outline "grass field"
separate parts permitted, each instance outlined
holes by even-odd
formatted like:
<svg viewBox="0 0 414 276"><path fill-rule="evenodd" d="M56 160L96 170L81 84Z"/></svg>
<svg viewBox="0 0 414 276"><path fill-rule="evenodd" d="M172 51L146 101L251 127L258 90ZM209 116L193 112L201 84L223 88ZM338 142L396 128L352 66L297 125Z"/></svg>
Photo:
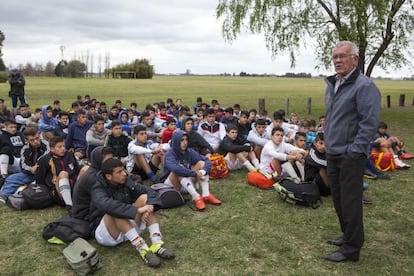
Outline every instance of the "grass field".
<svg viewBox="0 0 414 276"><path fill-rule="evenodd" d="M211 191L224 202L222 206L209 206L205 212L196 212L186 206L175 209L161 211L160 223L167 245L176 252L177 258L172 261L165 261L158 271L144 266L132 247L127 243L115 248L97 246L103 267L97 275L184 275L188 274L223 275L414 275L414 269L414 218L412 214L413 172L412 168L408 170L391 172L391 180L369 180L370 187L365 194L373 200L373 205L364 205L364 216L366 239L359 263L332 264L323 260L321 256L336 249L324 243L325 239L339 236L339 227L330 197L324 199L322 206L316 210L283 204L273 190L259 190L246 184L246 171L232 172L228 179L211 181ZM299 113L301 118L317 118L324 112L323 99L325 85L322 79L296 79L217 77L156 77L152 80L123 80L28 78L26 88L31 108L52 103L54 99L60 99L66 108L78 95L90 94L94 98L111 103L120 98L125 105L135 100L141 109L145 104L172 98L182 98L185 104L192 105L198 95L208 102L216 98L224 107L238 102L244 109L257 108L257 98L264 98L269 115L278 109L285 108L286 98L290 100L290 111ZM72 275L62 255L63 246L47 244L41 237L41 232L45 224L56 219L65 213L64 209L57 207L42 210L18 212L3 206L0 210L0 275ZM384 106L386 94L392 97L392 109L383 108L381 118L388 123L390 133L400 136L406 141L408 150L414 153L414 108L411 104L414 94L413 82L395 81L375 81L382 92ZM312 97L312 114L305 114L305 105L307 97ZM406 94L406 108L397 107L399 94ZM0 97L6 98L8 88L7 84L0 84ZM414 160L408 162L414 167Z"/></svg>

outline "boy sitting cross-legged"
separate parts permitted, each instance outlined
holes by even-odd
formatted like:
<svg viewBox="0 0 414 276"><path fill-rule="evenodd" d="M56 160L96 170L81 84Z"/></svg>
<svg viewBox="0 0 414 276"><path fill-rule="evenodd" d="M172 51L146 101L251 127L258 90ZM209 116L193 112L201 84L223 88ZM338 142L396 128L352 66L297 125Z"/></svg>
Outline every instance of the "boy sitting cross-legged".
<svg viewBox="0 0 414 276"><path fill-rule="evenodd" d="M173 186L178 190L187 191L192 197L196 209L200 211L204 210L206 207L205 203L216 205L220 205L221 201L216 198L209 190L209 177L208 173L211 167L211 163L209 159L192 149L188 147L188 134L181 130L176 130L173 135L170 148L167 152L165 157L164 170L161 180L165 183ZM202 196L196 191L195 184L201 184Z"/></svg>
<svg viewBox="0 0 414 276"><path fill-rule="evenodd" d="M245 140L238 136L238 130L237 126L233 125L228 125L226 128L226 135L222 141L219 146L218 152L225 156L229 170L236 170L240 169L244 166L250 171L255 171L259 169L260 165L254 151L254 145Z"/></svg>
<svg viewBox="0 0 414 276"><path fill-rule="evenodd" d="M292 145L283 141L284 139L284 131L282 127L274 127L271 132L271 139L264 147L261 154L260 163L261 172L262 171L275 177L282 174L282 164L287 161L292 160L299 161L303 161L304 157L304 150L299 149Z"/></svg>
<svg viewBox="0 0 414 276"><path fill-rule="evenodd" d="M50 152L44 156L39 161L39 165L36 174L36 183L39 185L46 185L50 191L50 193L56 203L62 206L66 206L67 209L71 209L72 205L72 201L71 190L78 176L79 168L74 156L70 151L66 151L64 138L62 137L56 136L51 138L49 142Z"/></svg>
<svg viewBox="0 0 414 276"><path fill-rule="evenodd" d="M162 145L153 141L148 139L146 127L142 125L137 125L133 130L134 140L128 144L128 156L127 169L130 174L139 175L142 180L149 179L154 183L158 183L160 181L156 176L159 166L162 162L164 157L164 151ZM168 146L168 143L163 145Z"/></svg>
<svg viewBox="0 0 414 276"><path fill-rule="evenodd" d="M164 247L163 239L157 217L154 211L162 204L158 193L150 188L143 185L134 183L128 176L121 161L117 159L111 158L103 162L101 169L101 174L97 177L97 181L92 188L92 197L90 213L90 220L92 233L98 243L105 246L115 246L128 240L137 250L145 263L149 266L155 268L159 267L161 264L159 257L167 259L172 259L175 257L174 253ZM150 248L140 234L148 226L149 234L152 244Z"/></svg>

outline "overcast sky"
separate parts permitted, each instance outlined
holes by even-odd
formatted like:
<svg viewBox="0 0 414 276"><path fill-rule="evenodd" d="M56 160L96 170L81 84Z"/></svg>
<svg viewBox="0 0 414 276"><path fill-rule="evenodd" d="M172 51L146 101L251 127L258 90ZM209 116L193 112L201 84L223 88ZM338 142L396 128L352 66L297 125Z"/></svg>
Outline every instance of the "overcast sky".
<svg viewBox="0 0 414 276"><path fill-rule="evenodd" d="M220 23L215 17L216 0L158 0L144 1L122 0L71 0L67 1L51 0L21 0L4 2L0 11L0 28L6 36L2 52L5 65L15 65L28 63L45 63L51 60L55 65L61 58L60 45L66 46L63 52L64 59L68 60L88 54L93 55L95 73L98 67L98 57L102 56L102 69L105 55L109 53L112 66L131 61L136 58L148 58L155 67L156 73L183 73L188 69L195 74L221 73L225 72L238 74L242 71L250 73L271 73L282 74L286 72L305 72L314 74L332 74L332 69L325 71L315 71L314 68L318 63L311 48L302 50L297 59L296 67L292 69L287 56L278 56L272 59L270 52L266 49L263 36L258 35L242 34L234 43L225 42L222 36ZM398 72L386 73L376 67L372 76L395 77L411 76L414 72L406 68Z"/></svg>

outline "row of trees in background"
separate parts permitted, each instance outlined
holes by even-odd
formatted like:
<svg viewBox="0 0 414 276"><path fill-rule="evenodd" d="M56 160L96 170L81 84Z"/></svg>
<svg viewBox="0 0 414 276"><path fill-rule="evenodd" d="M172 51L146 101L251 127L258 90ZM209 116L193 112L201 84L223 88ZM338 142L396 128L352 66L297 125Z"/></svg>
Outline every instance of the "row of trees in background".
<svg viewBox="0 0 414 276"><path fill-rule="evenodd" d="M62 60L56 65L49 61L45 64L35 63L37 64L26 63L25 65L21 64L17 66L24 76L40 76L53 77L53 76L74 78L81 77L102 77L102 74L96 74L88 73L86 64L79 60L72 60L70 61ZM148 59L137 59L132 62L127 64L122 64L109 69L104 69L104 76L108 78L113 77L115 72L134 72L134 76L141 79L148 78L152 78L155 73L154 70L154 66L150 64ZM119 78L128 78L128 74L119 74ZM5 65L3 69L1 71L5 71Z"/></svg>

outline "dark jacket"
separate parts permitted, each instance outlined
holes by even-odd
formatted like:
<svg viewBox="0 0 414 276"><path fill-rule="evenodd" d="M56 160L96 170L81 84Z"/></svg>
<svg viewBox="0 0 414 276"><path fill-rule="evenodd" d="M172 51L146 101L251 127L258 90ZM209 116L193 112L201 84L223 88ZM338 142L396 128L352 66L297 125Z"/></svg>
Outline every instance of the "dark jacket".
<svg viewBox="0 0 414 276"><path fill-rule="evenodd" d="M64 124L60 122L57 122L59 123L55 126L54 133L55 136L59 136L64 138L66 139L69 130L69 126Z"/></svg>
<svg viewBox="0 0 414 276"><path fill-rule="evenodd" d="M188 147L193 149L198 152L204 155L211 153L214 151L210 144L195 130L194 129L189 132L187 132L188 138ZM185 123L190 120L194 122L194 121L191 117L187 117L182 120L181 125L181 130L183 130L184 132L185 127Z"/></svg>
<svg viewBox="0 0 414 276"><path fill-rule="evenodd" d="M72 123L71 123L69 127L68 136L67 134L65 145L66 145L66 149L74 148L75 149L81 149L85 151L86 151L87 148L86 133L92 125L92 122L88 121L83 125L82 125L78 123L80 122L76 121Z"/></svg>
<svg viewBox="0 0 414 276"><path fill-rule="evenodd" d="M9 79L10 89L11 95L24 95L25 93L24 87L25 85L25 81L24 76L19 73L15 73L17 74L11 74L9 75Z"/></svg>
<svg viewBox="0 0 414 276"><path fill-rule="evenodd" d="M171 141L171 147L167 152L165 156L163 174L160 181L164 181L168 176L173 171L176 175L184 177L196 177L197 173L190 168L201 160L205 162L203 169L208 173L211 167L211 163L209 159L194 150L188 147L184 153L180 150L180 141L183 135L187 135L184 131L180 130L176 130L173 135Z"/></svg>
<svg viewBox="0 0 414 276"><path fill-rule="evenodd" d="M17 132L13 135L12 135L6 131L3 131L0 135L0 152L6 154L11 154L15 157L20 157L21 155L21 150L24 145L24 141L25 141L23 134L21 132Z"/></svg>
<svg viewBox="0 0 414 276"><path fill-rule="evenodd" d="M161 201L157 192L149 187L139 184L134 183L128 176L126 182L126 183L122 185L112 183L104 178L104 176L100 174L92 188L92 200L90 208L90 213L89 217L91 229L91 235L93 235L102 218L106 214L117 218L130 219L134 219L137 213L137 208L133 204L141 194L147 194L147 204L154 205L155 210L161 205Z"/></svg>
<svg viewBox="0 0 414 276"><path fill-rule="evenodd" d="M90 157L90 166L86 171L77 181L74 187L72 197L73 204L72 209L72 216L75 218L81 219L89 222L89 212L91 200L91 193L92 187L96 181L97 173L101 170L102 160L102 152L103 146L98 146L91 152Z"/></svg>
<svg viewBox="0 0 414 276"><path fill-rule="evenodd" d="M128 136L124 135L118 136L120 137L115 137L111 134L106 136L105 145L106 146L112 147L115 153L115 156L119 158L126 157L128 156L128 145L132 140L133 139Z"/></svg>
<svg viewBox="0 0 414 276"><path fill-rule="evenodd" d="M222 141L221 141L219 146L218 153L219 153L225 156L228 152L232 153L249 152L253 149L253 147L249 142L246 146L246 142L241 139L240 140L237 136L236 140L232 140L226 135Z"/></svg>
<svg viewBox="0 0 414 276"><path fill-rule="evenodd" d="M39 161L39 165L38 169L36 173L36 183L40 184L44 184L48 186L51 190L55 189L55 184L58 180L58 176L60 172L65 171L69 174L70 185L73 186L76 180L79 171L79 167L77 163L73 154L67 151L62 158L54 156L51 151L42 157Z"/></svg>
<svg viewBox="0 0 414 276"><path fill-rule="evenodd" d="M331 76L326 79L327 87L325 96L326 116L325 133L324 135L327 154L337 155L338 154L363 154L367 155L370 142L374 137L379 124L379 117L381 105L381 96L378 89L371 79L366 76L361 74L357 68L339 88L335 94L334 89L336 80L336 76Z"/></svg>
<svg viewBox="0 0 414 276"><path fill-rule="evenodd" d="M28 174L33 175L31 169L34 166L39 162L40 158L49 153L49 146L45 143L42 140L40 147L39 147L35 149L28 144L28 143L24 145L21 151L21 156L20 163L22 171L23 172Z"/></svg>

